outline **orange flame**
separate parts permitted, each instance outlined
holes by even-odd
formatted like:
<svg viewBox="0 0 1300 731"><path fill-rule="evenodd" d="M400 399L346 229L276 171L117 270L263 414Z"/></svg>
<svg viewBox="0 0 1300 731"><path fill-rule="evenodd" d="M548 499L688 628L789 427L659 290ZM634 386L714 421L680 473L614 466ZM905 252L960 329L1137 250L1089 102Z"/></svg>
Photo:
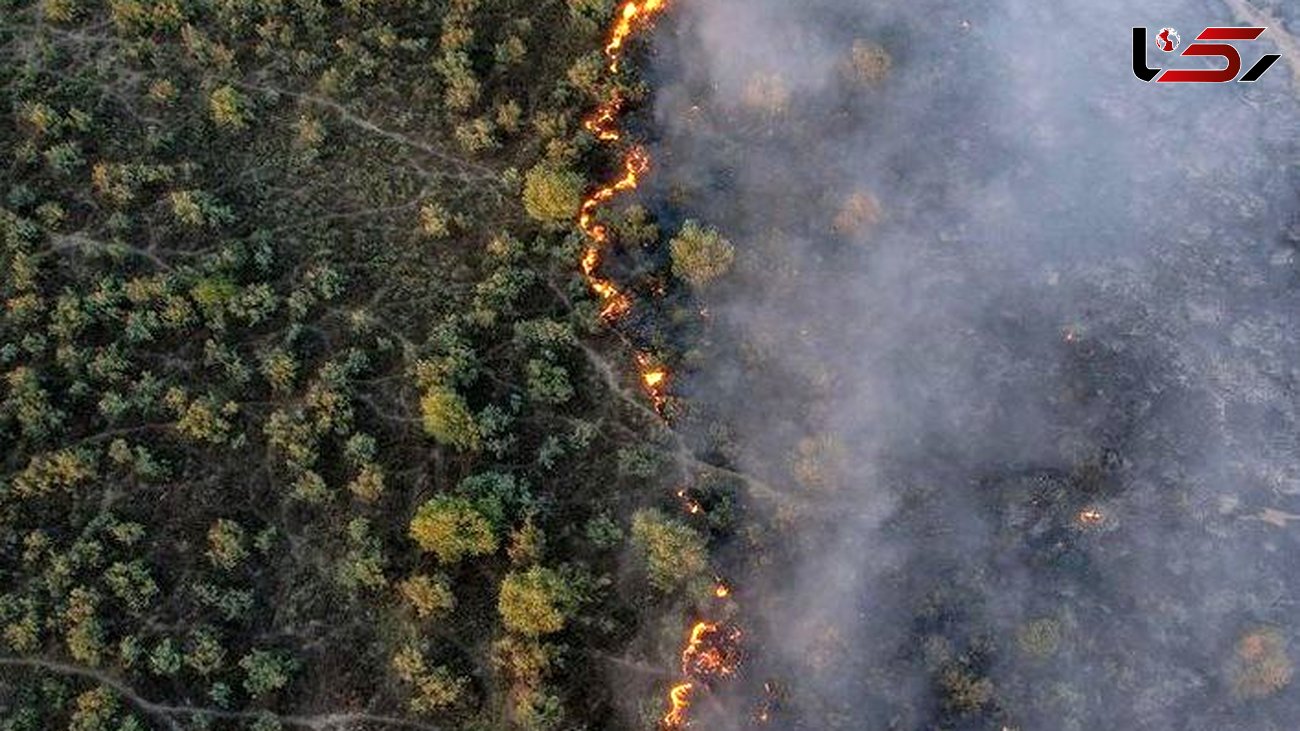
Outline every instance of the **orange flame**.
<svg viewBox="0 0 1300 731"><path fill-rule="evenodd" d="M690 698L694 685L690 682L683 682L672 687L669 692L670 709L662 719L661 724L665 729L675 729L684 726L687 720L687 712L690 706Z"/></svg>
<svg viewBox="0 0 1300 731"><path fill-rule="evenodd" d="M641 375L641 383L655 410L660 416L664 416L664 409L668 401L667 389L670 372L661 366L657 365L649 354L642 352L636 354L635 359Z"/></svg>
<svg viewBox="0 0 1300 731"><path fill-rule="evenodd" d="M616 141L621 139L621 133L616 127L622 100L620 96L616 95L609 100L601 104L583 123L585 128L599 140L604 141Z"/></svg>
<svg viewBox="0 0 1300 731"><path fill-rule="evenodd" d="M633 147L626 154L623 161L624 173L623 177L593 192L581 204L578 221L579 228L593 243L587 250L597 249L597 263L599 259L599 249L608 241L608 232L605 226L594 221L594 216L599 207L611 200L619 193L635 189L638 185L640 177L649 169L650 161L649 155L643 148Z"/></svg>
<svg viewBox="0 0 1300 731"><path fill-rule="evenodd" d="M736 645L742 632L736 627L724 628L714 622L700 621L693 627L686 647L681 656L683 674L690 678L702 678L707 679L730 676L735 672L739 659Z"/></svg>
<svg viewBox="0 0 1300 731"><path fill-rule="evenodd" d="M670 731L684 726L689 722L690 695L698 682L706 685L714 679L729 677L735 673L740 661L739 642L742 632L734 626L725 627L715 622L699 621L692 628L681 656L681 670L685 680L669 689L670 709L662 720L661 727Z"/></svg>
<svg viewBox="0 0 1300 731"><path fill-rule="evenodd" d="M608 69L615 74L618 70L621 52L626 41L633 32L651 21L655 15L666 7L666 0L629 0L620 7L617 20L605 48L605 53L609 61Z"/></svg>
<svg viewBox="0 0 1300 731"><path fill-rule="evenodd" d="M715 587L714 594L716 598L727 598L730 594L730 589L726 584L719 581Z"/></svg>

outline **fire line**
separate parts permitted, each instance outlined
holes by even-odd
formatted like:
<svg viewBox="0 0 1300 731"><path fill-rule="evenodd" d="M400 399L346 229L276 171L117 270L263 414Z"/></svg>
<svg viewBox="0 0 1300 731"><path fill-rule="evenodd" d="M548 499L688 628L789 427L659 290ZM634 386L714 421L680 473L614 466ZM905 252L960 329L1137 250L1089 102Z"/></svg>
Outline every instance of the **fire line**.
<svg viewBox="0 0 1300 731"><path fill-rule="evenodd" d="M576 223L587 241L580 258L580 269L588 287L601 303L600 318L612 323L624 317L632 308L632 297L599 271L610 242L610 230L596 219L597 213L619 195L635 190L650 167L651 159L645 148L634 145L623 151L621 176L592 191L582 202ZM666 731L684 728L689 725L692 700L700 689L707 689L712 681L734 675L739 664L741 631L738 627L702 620L692 626L681 655L682 681L671 687L668 693L669 710L659 724ZM647 27L666 7L666 0L626 0L619 8L604 49L609 73L617 74L627 41L638 31ZM639 350L634 356L641 386L659 416L665 419L671 373L648 353ZM603 143L618 143L624 138L618 122L624 99L615 91L583 121L584 128ZM713 595L717 601L727 600L733 589L719 579L715 583ZM704 509L683 490L677 492L689 513L698 514Z"/></svg>

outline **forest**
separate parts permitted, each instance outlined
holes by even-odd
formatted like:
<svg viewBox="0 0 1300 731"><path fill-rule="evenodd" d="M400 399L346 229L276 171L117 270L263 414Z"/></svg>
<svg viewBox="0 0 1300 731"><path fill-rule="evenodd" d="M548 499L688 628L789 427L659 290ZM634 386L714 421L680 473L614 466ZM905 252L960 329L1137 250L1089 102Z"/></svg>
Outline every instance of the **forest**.
<svg viewBox="0 0 1300 731"><path fill-rule="evenodd" d="M582 194L617 163L580 121L614 90L634 105L647 91L633 67L605 75L603 48L613 0L3 0L0 4L0 255L2 259L0 549L0 726L4 731L146 729L617 728L610 666L627 666L662 686L671 675L687 606L712 590L707 545L722 523L681 519L670 488L682 449L641 393L627 342L601 316L576 267L583 240L573 225ZM623 241L657 257L637 275L642 287L672 287L673 272L699 283L722 272L708 254L721 238L697 226L670 244L643 207L608 215ZM646 694L632 717L651 723L662 711L658 695ZM644 350L665 363L680 355L644 333ZM663 643L630 652L649 632Z"/></svg>

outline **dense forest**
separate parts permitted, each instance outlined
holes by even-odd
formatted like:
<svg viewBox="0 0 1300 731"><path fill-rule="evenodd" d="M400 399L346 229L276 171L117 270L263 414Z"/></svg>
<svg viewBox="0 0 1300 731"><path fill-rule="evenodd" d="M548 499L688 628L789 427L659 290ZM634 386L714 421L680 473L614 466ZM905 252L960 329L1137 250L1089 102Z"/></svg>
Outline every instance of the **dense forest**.
<svg viewBox="0 0 1300 731"><path fill-rule="evenodd" d="M708 541L726 531L726 518L681 516L672 488L690 458L641 393L630 350L665 364L681 359L649 315L629 335L604 322L576 267L583 240L573 223L582 194L618 163L580 123L599 100L617 92L630 108L647 94L633 63L610 76L601 53L613 0L0 0L0 267L0 372L0 630L0 727L3 731L340 728L591 729L654 724L690 607L711 594ZM637 254L625 275L646 294L705 282L725 271L730 245L695 223L671 243L642 207L622 206L606 222ZM663 327L689 329L689 294L680 294ZM641 678L646 690L628 699L608 679L615 671Z"/></svg>

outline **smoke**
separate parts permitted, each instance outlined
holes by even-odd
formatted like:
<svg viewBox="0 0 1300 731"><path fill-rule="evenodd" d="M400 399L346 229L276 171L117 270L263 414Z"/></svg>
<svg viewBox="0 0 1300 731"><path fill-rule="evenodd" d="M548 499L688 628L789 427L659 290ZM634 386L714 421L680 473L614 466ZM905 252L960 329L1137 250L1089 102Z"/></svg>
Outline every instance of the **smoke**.
<svg viewBox="0 0 1300 731"><path fill-rule="evenodd" d="M1300 241L1300 117L1291 78L1281 65L1255 85L1144 85L1129 72L1131 26L1176 27L1187 44L1206 25L1236 25L1228 5L1206 1L1088 1L681 0L660 32L654 63L656 171L649 194L719 228L738 246L736 269L702 294L712 314L709 346L686 387L712 410L692 428L697 442L783 492L748 505L763 526L732 539L750 654L744 683L701 707L704 728L744 727L760 695L775 705L770 727L796 729L1290 729L1300 721L1300 681L1291 681L1279 653L1300 657L1296 626L1300 492L1296 246ZM1267 48L1261 42L1242 50L1247 66ZM1152 66L1176 62L1150 45Z"/></svg>

